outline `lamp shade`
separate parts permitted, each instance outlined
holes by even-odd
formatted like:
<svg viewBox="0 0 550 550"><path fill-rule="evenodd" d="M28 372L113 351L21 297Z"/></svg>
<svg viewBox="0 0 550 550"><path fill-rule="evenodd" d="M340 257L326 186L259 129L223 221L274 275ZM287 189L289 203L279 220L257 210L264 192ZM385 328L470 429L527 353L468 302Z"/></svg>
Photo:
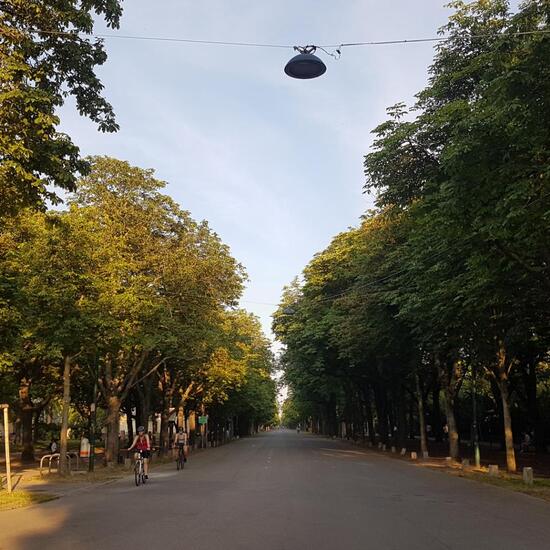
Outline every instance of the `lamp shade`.
<svg viewBox="0 0 550 550"><path fill-rule="evenodd" d="M310 79L318 77L322 75L326 72L326 66L320 58L309 52L302 52L289 60L284 69L285 73L292 78L303 79Z"/></svg>

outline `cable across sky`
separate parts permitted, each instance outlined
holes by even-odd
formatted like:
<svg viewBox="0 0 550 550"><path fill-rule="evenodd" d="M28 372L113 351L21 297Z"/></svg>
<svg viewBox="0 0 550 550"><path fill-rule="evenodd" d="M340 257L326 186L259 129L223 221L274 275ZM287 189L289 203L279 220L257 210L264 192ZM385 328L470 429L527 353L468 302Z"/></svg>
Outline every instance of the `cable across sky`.
<svg viewBox="0 0 550 550"><path fill-rule="evenodd" d="M166 42L202 45L263 48L294 49L297 45L287 44L267 43L240 41L226 41L156 36L94 33L90 34L59 31L30 30L35 33L46 35L74 37L89 36L101 39L112 39L146 41ZM438 42L444 42L457 35L452 36L444 36L420 38L388 40L353 42L347 42L328 44L312 44L316 49L331 48L336 49L348 47L376 46ZM550 34L550 29L537 29L530 31L495 33L472 35L464 35L471 39L493 38L500 37L514 37L532 35Z"/></svg>

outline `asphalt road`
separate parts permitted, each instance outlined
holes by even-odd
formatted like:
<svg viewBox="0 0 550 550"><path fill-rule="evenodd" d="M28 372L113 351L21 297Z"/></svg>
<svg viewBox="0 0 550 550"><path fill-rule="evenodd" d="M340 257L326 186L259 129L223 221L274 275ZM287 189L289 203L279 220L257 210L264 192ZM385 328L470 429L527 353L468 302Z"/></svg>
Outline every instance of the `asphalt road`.
<svg viewBox="0 0 550 550"><path fill-rule="evenodd" d="M73 550L147 549L238 550L443 549L550 550L550 504L534 498L451 476L334 441L288 431L280 431L260 435L192 456L184 471L178 472L173 467L164 467L152 472L150 484L137 488L127 479L26 509L0 513L0 549L5 550Z"/></svg>

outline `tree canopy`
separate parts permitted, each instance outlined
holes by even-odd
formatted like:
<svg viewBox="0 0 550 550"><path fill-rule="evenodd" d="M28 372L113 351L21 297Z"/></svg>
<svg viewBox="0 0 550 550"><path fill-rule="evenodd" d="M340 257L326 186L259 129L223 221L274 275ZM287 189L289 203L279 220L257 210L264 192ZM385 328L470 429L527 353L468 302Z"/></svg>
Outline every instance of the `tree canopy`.
<svg viewBox="0 0 550 550"><path fill-rule="evenodd" d="M117 130L113 109L103 96L103 86L96 73L96 67L105 63L107 57L102 41L91 37L96 17L103 18L108 27L118 28L123 4L116 0L71 0L63 2L52 0L1 0L0 8L0 130L0 212L15 213L26 207L45 209L47 201L60 202L54 187L69 191L75 191L78 174L85 174L90 168L69 136L58 130L59 120L58 109L71 95L80 114L91 119L102 132L113 132Z"/></svg>
<svg viewBox="0 0 550 550"><path fill-rule="evenodd" d="M431 390L431 415L439 406L439 387L444 398L451 456L458 458L458 413L462 384L472 373L484 376L493 388L510 470L515 470L514 427L534 432L543 447L547 436L536 408L536 375L543 372L549 349L550 189L549 156L550 35L527 31L548 29L550 10L547 2L527 0L515 14L504 0L466 2L452 2L455 12L442 31L449 37L437 47L428 86L420 92L413 107L400 104L388 109L388 120L374 130L374 144L365 158L365 191L375 195L376 209L366 214L360 226L340 235L305 268L303 284L288 289L274 318L274 329L286 347L283 361L294 399L317 404L314 416L329 433L335 433L341 420L362 434L364 429L403 446L407 432L425 431L424 411L415 430L406 419L409 396L413 396L421 412ZM512 404L521 402L524 391L524 403L533 416L526 422L512 416ZM526 380L535 390L520 387L518 380Z"/></svg>

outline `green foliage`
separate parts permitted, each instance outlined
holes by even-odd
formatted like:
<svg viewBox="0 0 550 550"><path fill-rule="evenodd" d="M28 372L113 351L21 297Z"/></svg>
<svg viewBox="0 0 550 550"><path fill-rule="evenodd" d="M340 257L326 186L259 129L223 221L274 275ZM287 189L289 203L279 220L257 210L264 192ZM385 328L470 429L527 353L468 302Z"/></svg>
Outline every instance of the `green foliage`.
<svg viewBox="0 0 550 550"><path fill-rule="evenodd" d="M0 106L0 210L4 215L17 212L26 207L45 209L45 201L60 202L50 185L71 191L75 189L77 174L88 172L89 164L80 158L78 148L68 136L58 131L59 119L55 111L64 103L67 96L73 96L79 113L96 122L101 131L112 132L117 130L112 108L102 95L103 86L95 72L95 67L104 63L107 58L102 41L83 37L92 33L94 25L94 17L101 16L109 27L117 28L122 11L121 2L114 0L69 1L61 2L50 0L3 0L0 4Z"/></svg>
<svg viewBox="0 0 550 550"><path fill-rule="evenodd" d="M506 417L510 409L510 380L542 360L549 350L550 272L548 237L550 233L550 70L550 39L548 33L530 34L533 29L548 30L550 10L547 2L528 0L512 15L505 0L482 0L469 3L452 2L456 12L443 30L450 38L438 45L428 84L411 110L401 103L389 109L389 120L376 128L372 151L365 156L366 191L376 193L377 210L366 215L360 227L337 236L326 250L315 256L304 271L304 282L286 291L274 320L274 330L285 346L283 364L295 401L324 403L342 419L351 419L350 406L362 417L374 397L379 432L385 432L384 421L400 422L403 395L428 392L430 386L441 383L447 400L447 417L451 416L467 369L479 368L496 387L509 437L512 427Z"/></svg>
<svg viewBox="0 0 550 550"><path fill-rule="evenodd" d="M196 222L169 197L161 193L165 183L156 179L152 170L145 170L109 157L88 158L91 172L79 180L78 191L68 199L69 210L45 213L26 211L7 219L0 244L1 295L0 332L4 335L0 347L3 394L20 415L26 410L26 439L30 446L31 420L45 408L57 405L64 359L72 357L72 403L71 424L87 431L94 384L98 386L100 406L106 410L97 415L108 427L107 455L110 461L116 456L120 410L139 409L144 424L153 411L164 416L163 430L171 409L179 404L188 410L215 409L221 416L239 415L257 424L271 422L275 413L275 383L272 378L273 360L268 340L263 336L258 320L235 308L247 274L206 222ZM41 425L34 420L35 433Z"/></svg>
<svg viewBox="0 0 550 550"><path fill-rule="evenodd" d="M268 339L264 336L258 319L244 311L238 310L229 314L229 320L231 328L230 338L228 343L240 368L233 370L241 374L239 381L226 395L227 399L222 412L227 415L236 415L255 424L274 424L277 412L276 401L277 385L273 378L274 370L274 360ZM231 365L226 361L226 368Z"/></svg>

